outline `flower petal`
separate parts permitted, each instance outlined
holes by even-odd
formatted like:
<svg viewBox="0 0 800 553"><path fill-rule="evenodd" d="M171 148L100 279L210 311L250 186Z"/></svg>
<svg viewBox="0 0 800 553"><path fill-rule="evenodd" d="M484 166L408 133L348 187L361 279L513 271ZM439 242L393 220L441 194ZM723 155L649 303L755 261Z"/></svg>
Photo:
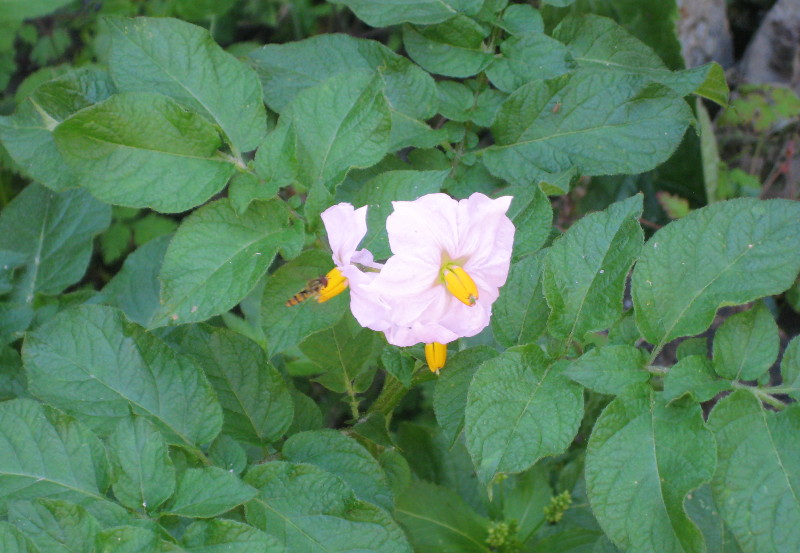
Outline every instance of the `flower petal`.
<svg viewBox="0 0 800 553"><path fill-rule="evenodd" d="M366 218L367 212L367 205L356 210L350 203L340 203L329 208L321 214L328 236L329 241L333 254L334 263L341 268L351 263L351 259L359 244L366 234L367 230Z"/></svg>
<svg viewBox="0 0 800 553"><path fill-rule="evenodd" d="M426 195L414 201L393 201L394 212L387 218L386 224L391 249L394 254L404 253L424 258L432 263L440 263L442 251L449 255L456 250L458 233L458 202L445 194L438 193Z"/></svg>

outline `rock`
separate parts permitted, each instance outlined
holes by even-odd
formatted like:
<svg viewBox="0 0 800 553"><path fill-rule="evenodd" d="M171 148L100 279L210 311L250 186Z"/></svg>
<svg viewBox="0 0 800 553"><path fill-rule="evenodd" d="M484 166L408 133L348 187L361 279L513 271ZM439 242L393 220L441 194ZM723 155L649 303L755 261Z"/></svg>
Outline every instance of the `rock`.
<svg viewBox="0 0 800 553"><path fill-rule="evenodd" d="M726 68L733 65L733 42L729 24L726 13L726 0L677 0L680 11L680 18L678 24L678 32L682 47L682 53L688 68L695 67L712 61L716 61Z"/></svg>
<svg viewBox="0 0 800 553"><path fill-rule="evenodd" d="M800 0L778 0L767 14L747 48L738 69L739 82L750 83L765 83L790 86L800 95Z"/></svg>

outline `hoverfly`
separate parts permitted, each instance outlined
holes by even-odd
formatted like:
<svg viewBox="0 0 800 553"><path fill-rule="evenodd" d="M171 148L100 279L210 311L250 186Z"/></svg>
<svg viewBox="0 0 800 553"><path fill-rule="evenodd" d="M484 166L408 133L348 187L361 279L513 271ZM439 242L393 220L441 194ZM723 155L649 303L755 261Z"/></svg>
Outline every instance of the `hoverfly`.
<svg viewBox="0 0 800 553"><path fill-rule="evenodd" d="M327 286L328 280L326 276L322 276L311 280L306 284L305 288L300 291L284 303L288 307L296 305L310 298L319 296L321 290Z"/></svg>

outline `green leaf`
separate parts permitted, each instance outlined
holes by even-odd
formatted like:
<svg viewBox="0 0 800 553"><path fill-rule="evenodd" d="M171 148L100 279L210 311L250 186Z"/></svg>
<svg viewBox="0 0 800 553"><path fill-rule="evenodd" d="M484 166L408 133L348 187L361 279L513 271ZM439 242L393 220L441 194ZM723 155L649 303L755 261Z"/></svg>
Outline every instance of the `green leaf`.
<svg viewBox="0 0 800 553"><path fill-rule="evenodd" d="M646 352L633 346L625 345L608 345L591 350L570 364L564 372L566 376L593 390L601 393L618 395L627 387L632 384L644 383L649 380L650 374L645 368L647 363Z"/></svg>
<svg viewBox="0 0 800 553"><path fill-rule="evenodd" d="M420 480L415 480L397 500L396 517L406 530L416 551L436 551L440 553L489 553L487 542L489 521L476 513L452 490Z"/></svg>
<svg viewBox="0 0 800 553"><path fill-rule="evenodd" d="M211 445L208 452L208 456L214 465L241 476L247 464L247 455L242 445L238 442L226 434L220 434Z"/></svg>
<svg viewBox="0 0 800 553"><path fill-rule="evenodd" d="M181 539L181 546L189 553L214 553L218 552L233 553L284 553L285 549L278 543L276 539L261 531L248 525L231 520L221 519L195 522L187 528Z"/></svg>
<svg viewBox="0 0 800 553"><path fill-rule="evenodd" d="M692 397L694 401L703 402L710 400L721 392L731 388L730 382L721 380L716 377L711 361L704 355L692 355L682 358L671 368L664 378L664 388L663 399L668 402L675 400L685 395Z"/></svg>
<svg viewBox="0 0 800 553"><path fill-rule="evenodd" d="M566 46L560 42L542 33L528 33L522 36L514 36L504 41L500 46L502 56L495 57L491 65L486 71L486 75L495 86L502 91L510 93L527 83L536 80L543 80L552 79L573 71L577 66Z"/></svg>
<svg viewBox="0 0 800 553"><path fill-rule="evenodd" d="M97 536L95 541L97 553L162 553L157 534L150 530L142 527L129 526L128 525L115 527L101 531Z"/></svg>
<svg viewBox="0 0 800 553"><path fill-rule="evenodd" d="M393 509L393 497L387 480L380 465L361 444L335 430L326 429L295 434L287 440L282 449L283 455L288 462L311 464L339 477L353 489L357 498L381 507L389 512Z"/></svg>
<svg viewBox="0 0 800 553"><path fill-rule="evenodd" d="M103 501L102 495L108 484L108 464L102 442L84 426L71 418L31 400L17 399L0 403L0 439L3 445L0 449L0 512L5 512L9 501L17 499L31 499L39 497L50 497L78 502L93 501Z"/></svg>
<svg viewBox="0 0 800 553"><path fill-rule="evenodd" d="M543 333L546 327L549 310L543 294L541 278L546 251L525 257L512 264L507 281L503 287L500 295L493 307L492 332L498 343L505 347L531 343Z"/></svg>
<svg viewBox="0 0 800 553"><path fill-rule="evenodd" d="M711 479L715 465L714 436L705 428L699 404L666 406L662 399L645 390L633 388L613 401L601 414L592 432L587 451L585 469L587 489L592 509L605 533L622 549L631 553L647 553L655 551L705 552L705 546L702 534L686 515L683 502L689 492Z"/></svg>
<svg viewBox="0 0 800 553"><path fill-rule="evenodd" d="M745 391L736 391L716 405L709 418L709 424L717 443L719 460L712 484L714 498L722 517L746 553L791 551L800 540L800 413L797 403L778 413L765 411L754 397Z"/></svg>
<svg viewBox="0 0 800 553"><path fill-rule="evenodd" d="M70 3L70 0L4 0L0 7L0 19L5 20L20 20L37 18L48 14Z"/></svg>
<svg viewBox="0 0 800 553"><path fill-rule="evenodd" d="M516 187L512 186L502 190L502 195L512 195L514 199L507 213L516 227L513 251L514 259L519 259L527 255L535 253L543 247L549 237L552 228L553 212L549 199L539 187L521 186Z"/></svg>
<svg viewBox="0 0 800 553"><path fill-rule="evenodd" d="M677 359L679 360L692 355L700 355L707 358L708 352L708 339L705 337L697 337L695 338L688 338L680 342L677 348L676 353Z"/></svg>
<svg viewBox="0 0 800 553"><path fill-rule="evenodd" d="M56 191L64 190L78 185L77 177L65 164L54 142L53 131L56 126L75 112L104 100L114 93L114 86L107 72L92 68L85 68L72 71L42 84L30 95L24 99L13 116L0 117L0 138L4 147L17 164L33 179Z"/></svg>
<svg viewBox="0 0 800 553"><path fill-rule="evenodd" d="M708 553L741 553L741 550L731 532L725 525L720 515L719 510L713 499L710 485L703 485L689 495L685 504L687 513L698 526L704 535Z"/></svg>
<svg viewBox="0 0 800 553"><path fill-rule="evenodd" d="M258 199L268 199L276 195L280 188L293 184L298 174L298 161L296 157L297 142L295 129L292 125L281 124L264 138L256 153L254 164L254 168L257 173L265 182L261 181L253 175L244 173L232 182L230 189L231 200L238 212L243 212L251 201Z"/></svg>
<svg viewBox="0 0 800 553"><path fill-rule="evenodd" d="M742 304L764 296L779 293L791 286L800 268L800 257L796 256L796 238L800 233L800 203L781 200L737 199L718 203L699 209L657 231L647 243L633 273L631 288L637 323L644 337L659 350L666 343L678 337L697 334L709 327L719 306Z"/></svg>
<svg viewBox="0 0 800 553"><path fill-rule="evenodd" d="M371 251L376 259L384 259L391 256L388 237L385 226L386 219L393 209L392 201L410 201L415 200L423 195L440 191L448 174L448 171L420 171L400 170L398 171L386 171L367 181L356 195L353 204L358 205L369 205L367 216L368 232L361 242L359 247Z"/></svg>
<svg viewBox="0 0 800 553"><path fill-rule="evenodd" d="M415 363L413 358L406 352L400 348L389 345L383 348L380 358L381 364L387 373L402 383L405 388L409 390L412 386L412 380Z"/></svg>
<svg viewBox="0 0 800 553"><path fill-rule="evenodd" d="M721 159L719 153L719 149L714 127L708 110L700 99L696 99L695 106L698 117L698 125L700 137L704 187L708 205L719 200L717 191L720 183L720 171Z"/></svg>
<svg viewBox="0 0 800 553"><path fill-rule="evenodd" d="M467 15L474 15L479 12L485 0L421 0L410 3L398 3L391 0L335 0L334 3L345 5L353 11L359 19L374 27L382 27L399 24L404 22L425 25L440 23L454 17L460 13Z"/></svg>
<svg viewBox="0 0 800 553"><path fill-rule="evenodd" d="M465 415L466 441L480 480L487 485L497 473L520 472L530 467L540 458L561 453L567 448L577 432L583 413L583 396L581 387L567 379L563 374L563 366L547 359L538 346L534 345L517 351L510 351L483 363L474 376L470 385Z"/></svg>
<svg viewBox="0 0 800 553"><path fill-rule="evenodd" d="M546 470L539 466L535 466L529 470L523 473L511 476L500 484L501 487L497 494L502 498L502 510L504 519L517 521L520 540L523 544L545 521L545 508L550 502L553 495L549 482L549 475Z"/></svg>
<svg viewBox="0 0 800 553"><path fill-rule="evenodd" d="M370 386L375 372L376 360L381 351L383 344L379 334L367 328L361 328L353 318L346 316L330 329L320 331L307 338L300 346L303 353L325 373L314 379L327 388L338 393L364 392Z"/></svg>
<svg viewBox="0 0 800 553"><path fill-rule="evenodd" d="M285 305L286 301L302 290L308 281L326 275L334 266L330 256L318 250L309 250L281 267L270 276L265 287L261 309L261 319L268 342L268 349L271 356L297 345L312 333L332 327L341 319L347 307L348 294L344 293L322 304L309 300L291 307Z"/></svg>
<svg viewBox="0 0 800 553"><path fill-rule="evenodd" d="M487 346L477 346L459 352L447 361L447 370L443 371L437 381L433 399L433 405L436 418L443 434L450 445L454 443L463 429L468 390L473 377L477 370L484 362L498 356L497 351Z"/></svg>
<svg viewBox="0 0 800 553"><path fill-rule="evenodd" d="M200 468L190 468L180 475L174 496L164 508L165 513L192 518L209 518L218 516L252 499L258 493L255 489L241 480L236 474L218 467L211 466Z"/></svg>
<svg viewBox="0 0 800 553"><path fill-rule="evenodd" d="M203 368L222 406L224 418L223 432L240 441L260 447L277 440L286 432L291 423L294 410L292 399L283 377L270 362L265 352L254 342L231 330L196 325L188 328L180 343L183 350Z"/></svg>
<svg viewBox="0 0 800 553"><path fill-rule="evenodd" d="M353 551L368 553L412 553L403 533L385 511L371 504L356 499L353 491L339 478L315 466L273 461L255 467L248 472L246 481L260 490L257 497L246 505L246 515L249 522L276 537L293 553L343 553Z"/></svg>
<svg viewBox="0 0 800 553"><path fill-rule="evenodd" d="M499 24L502 28L510 34L516 36L544 32L544 22L539 11L527 4L512 4L503 11L502 18Z"/></svg>
<svg viewBox="0 0 800 553"><path fill-rule="evenodd" d="M788 389L789 395L796 399L800 399L800 337L797 336L790 341L785 350L782 358L780 368L783 381L781 386Z"/></svg>
<svg viewBox="0 0 800 553"><path fill-rule="evenodd" d="M152 92L169 96L188 108L204 115L221 128L234 148L240 152L254 150L266 132L267 124L260 83L252 70L220 47L205 29L176 19L136 17L131 19L106 18L104 27L110 34L109 64L112 78L122 92Z"/></svg>
<svg viewBox="0 0 800 553"><path fill-rule="evenodd" d="M756 304L751 310L730 316L717 330L713 342L713 353L714 369L720 376L733 380L755 380L762 376L777 360L780 344L777 324L768 309L762 304Z"/></svg>
<svg viewBox="0 0 800 553"><path fill-rule="evenodd" d="M21 254L25 259L25 265L16 278L14 300L30 305L36 294L57 294L83 277L91 257L94 236L103 231L110 224L111 212L110 207L94 199L83 190L71 190L55 193L35 183L28 186L5 207L0 215L0 249Z"/></svg>
<svg viewBox="0 0 800 553"><path fill-rule="evenodd" d="M667 159L679 144L692 117L690 109L680 96L670 89L639 76L611 73L599 70L579 69L573 73L548 81L534 81L519 88L503 103L492 126L496 144L484 150L484 163L493 174L514 184L523 185L550 180L562 173L575 168L584 175L598 175L622 173L639 173L651 169Z"/></svg>
<svg viewBox="0 0 800 553"><path fill-rule="evenodd" d="M160 505L170 497L175 489L175 471L165 442L161 434L147 419L141 417L123 418L108 439L109 454L115 473L115 480L112 487L117 500L125 506L136 511L156 511Z"/></svg>
<svg viewBox="0 0 800 553"><path fill-rule="evenodd" d="M197 210L184 220L172 240L166 253L159 277L162 282L161 298L162 304L154 319L159 326L171 323L181 324L202 321L232 308L248 294L267 270L280 249L287 259L297 254L302 246L303 232L302 226L291 221L289 211L281 200L253 203L244 214L238 215L228 199L221 199Z"/></svg>
<svg viewBox="0 0 800 553"><path fill-rule="evenodd" d="M296 132L298 160L305 160L299 166L299 181L308 188L317 187L332 193L349 169L355 167L368 167L380 161L388 151L391 127L391 116L388 103L384 93L384 81L372 71L360 70L335 75L317 86L300 91L281 114L281 124L292 124Z"/></svg>
<svg viewBox="0 0 800 553"><path fill-rule="evenodd" d="M543 275L543 289L551 310L548 325L551 334L569 341L575 338L580 340L586 332L607 329L622 315L625 280L632 265L642 248L643 232L637 220L642 214L642 195L636 195L626 200L613 204L603 212L589 214L579 220L558 240L551 246L547 254Z"/></svg>
<svg viewBox="0 0 800 553"><path fill-rule="evenodd" d="M72 553L78 551L89 553L94 551L93 545L96 533L100 530L100 524L82 507L62 500L39 499L35 501L15 501L9 504L8 519L32 541L40 551L51 553Z"/></svg>
<svg viewBox="0 0 800 553"><path fill-rule="evenodd" d="M83 109L66 119L55 128L54 135L56 144L64 159L79 177L79 183L104 202L134 207L149 207L161 212L181 212L204 202L224 186L234 171L234 165L216 154L221 144L216 128L201 116L186 110L171 98L151 93L138 92L114 95L102 102Z"/></svg>
<svg viewBox="0 0 800 553"><path fill-rule="evenodd" d="M356 70L372 71L384 81L385 93L392 116L392 150L401 147L395 135L401 126L412 125L431 118L436 112L436 91L433 79L423 70L377 41L360 39L341 34L322 34L301 41L282 44L270 44L250 53L249 57L261 80L267 105L276 111L281 112L300 90L315 86L336 75ZM318 52L327 52L327 56L320 56Z"/></svg>
<svg viewBox="0 0 800 553"><path fill-rule="evenodd" d="M28 334L23 349L23 358L31 393L42 400L73 414L104 435L108 435L122 418L126 418L131 411L147 417L166 433L169 443L190 446L211 442L222 425L222 413L213 391L199 367L187 358L176 354L166 344L137 325L126 321L122 313L114 308L94 305L82 305L63 311L33 332Z"/></svg>
<svg viewBox="0 0 800 553"><path fill-rule="evenodd" d="M459 78L470 77L479 73L492 62L493 54L485 48L484 40L487 36L486 30L474 20L465 16L459 15L445 22L421 28L405 25L403 29L403 42L409 57L430 73Z"/></svg>
<svg viewBox="0 0 800 553"><path fill-rule="evenodd" d="M106 285L103 290L103 294L107 296L111 304L121 309L129 320L146 327L154 324L154 318L160 306L160 296L161 282L158 278L166 252L172 238L171 234L153 240L138 248L126 258L122 268Z"/></svg>
<svg viewBox="0 0 800 553"><path fill-rule="evenodd" d="M21 532L13 526L6 522L0 521L0 549L5 553L39 553L39 549Z"/></svg>
<svg viewBox="0 0 800 553"><path fill-rule="evenodd" d="M727 104L728 89L722 69L717 63L682 71L670 71L655 51L632 35L612 19L593 15L566 17L553 32L553 37L565 44L580 66L586 68L598 68L616 73L645 76L654 81L669 87L682 96L694 93L698 93L723 105Z"/></svg>

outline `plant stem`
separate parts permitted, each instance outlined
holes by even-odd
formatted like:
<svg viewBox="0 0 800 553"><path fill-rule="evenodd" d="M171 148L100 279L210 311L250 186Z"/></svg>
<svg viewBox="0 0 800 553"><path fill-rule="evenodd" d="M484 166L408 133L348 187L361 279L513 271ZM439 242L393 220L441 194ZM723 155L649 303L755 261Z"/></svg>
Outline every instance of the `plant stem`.
<svg viewBox="0 0 800 553"><path fill-rule="evenodd" d="M786 404L774 397L768 392L760 388L752 386L745 385L738 382L732 382L734 388L746 390L753 394L756 398L778 410L783 410L786 406Z"/></svg>

